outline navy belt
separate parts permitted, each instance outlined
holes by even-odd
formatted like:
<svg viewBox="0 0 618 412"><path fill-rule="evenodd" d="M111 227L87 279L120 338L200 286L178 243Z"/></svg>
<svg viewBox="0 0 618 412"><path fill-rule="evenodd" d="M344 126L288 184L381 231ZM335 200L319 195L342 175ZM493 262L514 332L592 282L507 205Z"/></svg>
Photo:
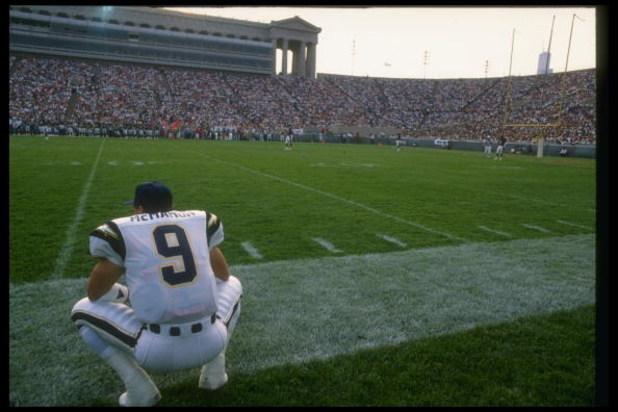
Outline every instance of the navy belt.
<svg viewBox="0 0 618 412"><path fill-rule="evenodd" d="M147 327L150 332L157 334L161 334L162 329L167 329L167 333L171 336L180 336L183 334L183 330L187 328L187 325L183 326L177 325L177 326L165 324L163 325L154 323L156 324L148 324ZM203 329L203 322L195 322L197 323L190 324L189 328L191 333L200 333ZM212 314L210 318L210 325L214 324L217 318L216 314ZM189 332L186 329L185 334Z"/></svg>

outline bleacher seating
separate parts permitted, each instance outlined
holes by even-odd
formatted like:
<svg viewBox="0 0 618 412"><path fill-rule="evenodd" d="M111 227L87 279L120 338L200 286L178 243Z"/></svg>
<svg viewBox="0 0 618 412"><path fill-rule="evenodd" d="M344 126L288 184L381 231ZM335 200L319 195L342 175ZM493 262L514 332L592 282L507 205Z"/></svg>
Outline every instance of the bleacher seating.
<svg viewBox="0 0 618 412"><path fill-rule="evenodd" d="M544 124L561 122L563 126L557 135L547 137L558 143L567 139L572 143L594 144L596 139L595 120L595 69L553 74L505 78L420 80L323 75L315 79L286 76L268 76L96 62L57 58L10 55L9 102L10 121L21 125L21 130L35 131L41 126L78 130L119 129L123 134L160 136L164 127L180 120L184 130L202 129L210 137L214 131L233 131L238 134L266 133L286 133L289 129L324 130L337 126L398 129L404 136L475 140L506 133L509 141L529 141L538 137L538 129L521 127L505 129L503 124Z"/></svg>

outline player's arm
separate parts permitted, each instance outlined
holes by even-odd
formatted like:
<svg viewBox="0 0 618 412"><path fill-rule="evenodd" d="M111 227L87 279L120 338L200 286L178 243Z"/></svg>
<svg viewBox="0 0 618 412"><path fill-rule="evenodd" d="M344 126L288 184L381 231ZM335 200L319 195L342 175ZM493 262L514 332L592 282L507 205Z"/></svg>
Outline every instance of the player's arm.
<svg viewBox="0 0 618 412"><path fill-rule="evenodd" d="M227 281L230 275L227 262L221 250L216 246L223 241L224 237L223 225L216 215L206 211L207 227L207 239L209 247L209 251L211 267L214 273L215 277L224 281Z"/></svg>
<svg viewBox="0 0 618 412"><path fill-rule="evenodd" d="M87 292L88 298L92 301L96 300L123 303L128 300L129 291L127 287L116 282L124 272L124 257L126 250L122 236L118 227L113 221L107 223L98 227L90 233L89 246L90 254L98 260L91 272L87 287Z"/></svg>
<svg viewBox="0 0 618 412"><path fill-rule="evenodd" d="M128 294L128 290L123 286L116 283L123 273L124 269L121 267L104 258L99 258L99 260L92 270L87 286L87 293L88 297L91 301L95 301L104 297L104 300L114 301L118 298L126 298ZM120 294L124 296L117 296ZM106 297L105 295L109 293Z"/></svg>
<svg viewBox="0 0 618 412"><path fill-rule="evenodd" d="M210 261L215 277L216 277L222 280L227 281L230 276L229 269L227 262L221 250L217 247L213 247L210 251Z"/></svg>

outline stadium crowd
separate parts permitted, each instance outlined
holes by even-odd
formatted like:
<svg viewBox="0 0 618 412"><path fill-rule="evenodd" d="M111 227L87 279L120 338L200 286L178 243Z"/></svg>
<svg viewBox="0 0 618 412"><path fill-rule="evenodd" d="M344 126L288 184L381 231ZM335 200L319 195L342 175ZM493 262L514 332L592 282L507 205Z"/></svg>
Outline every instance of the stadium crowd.
<svg viewBox="0 0 618 412"><path fill-rule="evenodd" d="M482 79L451 79L441 80L397 79L325 75L312 79L290 76L268 76L96 62L57 58L9 55L9 124L12 133L54 133L71 135L208 138L248 138L267 139L296 130L328 132L332 126L348 126L374 128L397 128L406 137L476 140L505 136L510 142L530 142L539 136L539 127L504 127L504 124L517 125L561 124L560 128L549 129L548 140L555 143L595 144L595 69L546 75Z"/></svg>

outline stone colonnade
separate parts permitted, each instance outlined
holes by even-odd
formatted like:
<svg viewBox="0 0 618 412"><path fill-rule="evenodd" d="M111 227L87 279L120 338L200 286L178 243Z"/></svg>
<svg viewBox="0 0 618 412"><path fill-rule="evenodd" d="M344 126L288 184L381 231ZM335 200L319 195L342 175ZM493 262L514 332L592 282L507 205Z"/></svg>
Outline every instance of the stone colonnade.
<svg viewBox="0 0 618 412"><path fill-rule="evenodd" d="M283 39L273 40L275 51L279 49L282 51L282 59L280 69L276 70L277 74L281 74L285 75L289 74L302 77L312 78L316 78L316 43L306 41ZM288 57L288 51L292 52L291 68ZM276 56L275 52L273 67L277 68Z"/></svg>

